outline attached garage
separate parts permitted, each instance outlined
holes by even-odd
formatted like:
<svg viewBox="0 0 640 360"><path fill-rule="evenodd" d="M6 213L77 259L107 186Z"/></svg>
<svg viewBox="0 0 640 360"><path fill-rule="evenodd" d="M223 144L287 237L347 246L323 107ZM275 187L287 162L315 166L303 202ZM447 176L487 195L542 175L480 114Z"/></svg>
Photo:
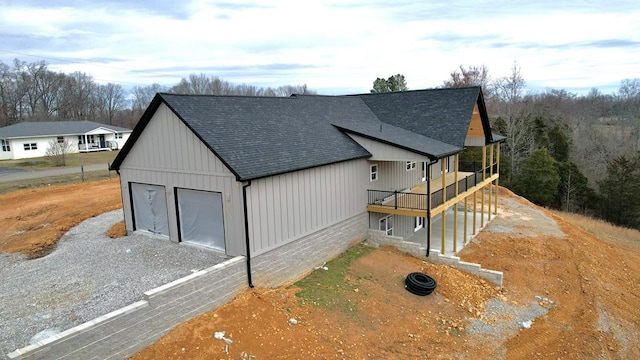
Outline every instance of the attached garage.
<svg viewBox="0 0 640 360"><path fill-rule="evenodd" d="M222 194L218 192L205 191L177 188L176 193L180 239L182 241L206 247L225 252L225 244L224 223L222 203Z"/></svg>
<svg viewBox="0 0 640 360"><path fill-rule="evenodd" d="M149 232L158 235L169 237L168 215L166 197L166 192L164 186L137 183L130 183L130 190L133 208L134 226L135 230L139 230Z"/></svg>

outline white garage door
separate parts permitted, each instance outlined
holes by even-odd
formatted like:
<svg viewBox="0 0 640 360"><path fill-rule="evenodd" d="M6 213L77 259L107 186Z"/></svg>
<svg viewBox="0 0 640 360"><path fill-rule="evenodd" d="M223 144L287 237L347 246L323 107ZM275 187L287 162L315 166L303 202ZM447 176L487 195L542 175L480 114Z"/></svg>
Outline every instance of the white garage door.
<svg viewBox="0 0 640 360"><path fill-rule="evenodd" d="M178 208L179 216L181 239L183 241L223 251L225 251L224 230L222 203L222 198L221 193L184 189L177 189Z"/></svg>
<svg viewBox="0 0 640 360"><path fill-rule="evenodd" d="M162 186L135 183L131 183L131 194L133 201L133 210L135 225L135 230L147 231L154 234L169 236L168 217L165 188Z"/></svg>

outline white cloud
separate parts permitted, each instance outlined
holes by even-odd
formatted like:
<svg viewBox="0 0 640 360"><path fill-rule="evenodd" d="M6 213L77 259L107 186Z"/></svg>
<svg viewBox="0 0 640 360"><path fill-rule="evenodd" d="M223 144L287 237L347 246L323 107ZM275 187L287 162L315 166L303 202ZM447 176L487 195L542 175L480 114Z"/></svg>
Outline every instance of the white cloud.
<svg viewBox="0 0 640 360"><path fill-rule="evenodd" d="M535 86L574 89L609 86L623 79L640 77L640 70L634 60L640 58L640 9L632 2L622 2L617 6L594 1L577 4L554 1L531 2L489 1L479 4L469 1L398 1L393 3L378 1L321 1L310 3L277 0L225 3L201 0L177 4L167 1L129 3L129 1L86 2L80 7L69 1L58 6L33 1L17 5L5 5L0 16L0 61L9 62L15 57L31 62L40 58L23 58L15 53L39 55L45 59L72 59L74 63L56 62L51 67L64 72L84 71L103 81L148 84L156 82L172 85L184 76L205 71L229 81L250 83L266 86L305 83L311 88L334 94L368 90L375 78L400 73L405 75L411 89L439 86L457 66L486 65L493 77L507 76L514 61L519 63L526 80Z"/></svg>

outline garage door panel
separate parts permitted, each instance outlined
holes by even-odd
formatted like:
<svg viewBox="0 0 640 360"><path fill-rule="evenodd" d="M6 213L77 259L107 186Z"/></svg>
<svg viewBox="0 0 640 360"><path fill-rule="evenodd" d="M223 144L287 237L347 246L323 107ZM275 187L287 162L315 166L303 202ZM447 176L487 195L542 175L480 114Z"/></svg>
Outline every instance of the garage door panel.
<svg viewBox="0 0 640 360"><path fill-rule="evenodd" d="M169 237L168 215L165 189L163 186L137 183L131 183L131 194L133 202L133 210L135 225L135 230L140 230L147 231L151 233Z"/></svg>
<svg viewBox="0 0 640 360"><path fill-rule="evenodd" d="M180 225L181 240L199 245L216 249L221 251L225 251L223 214L222 205L222 193L185 189L177 189L178 208Z"/></svg>

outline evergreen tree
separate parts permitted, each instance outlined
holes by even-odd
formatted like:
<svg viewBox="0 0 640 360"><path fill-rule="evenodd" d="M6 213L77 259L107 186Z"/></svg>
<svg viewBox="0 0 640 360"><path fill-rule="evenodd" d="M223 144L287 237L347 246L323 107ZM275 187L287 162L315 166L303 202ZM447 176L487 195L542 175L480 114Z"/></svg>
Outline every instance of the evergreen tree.
<svg viewBox="0 0 640 360"><path fill-rule="evenodd" d="M569 134L569 130L566 124L562 124L559 122L555 122L554 126L550 129L548 133L549 149L550 155L560 162L567 162L569 159L570 150L571 146L571 138Z"/></svg>
<svg viewBox="0 0 640 360"><path fill-rule="evenodd" d="M558 172L560 179L558 186L557 197L554 205L556 208L571 212L586 212L594 207L592 206L597 196L595 192L588 185L588 180L579 170L575 163L566 161L558 163Z"/></svg>
<svg viewBox="0 0 640 360"><path fill-rule="evenodd" d="M381 93L392 92L407 91L408 89L406 81L404 75L400 74L390 76L388 79L381 78L377 78L373 83L373 89L370 90L371 93Z"/></svg>
<svg viewBox="0 0 640 360"><path fill-rule="evenodd" d="M546 148L538 148L530 153L529 157L524 161L518 173L514 179L513 190L531 201L539 205L546 206L552 205L556 197L560 180L555 160L549 154Z"/></svg>
<svg viewBox="0 0 640 360"><path fill-rule="evenodd" d="M606 178L598 183L602 199L601 204L601 217L618 225L636 228L640 228L640 153L633 159L628 159L623 156L617 157L608 164Z"/></svg>

